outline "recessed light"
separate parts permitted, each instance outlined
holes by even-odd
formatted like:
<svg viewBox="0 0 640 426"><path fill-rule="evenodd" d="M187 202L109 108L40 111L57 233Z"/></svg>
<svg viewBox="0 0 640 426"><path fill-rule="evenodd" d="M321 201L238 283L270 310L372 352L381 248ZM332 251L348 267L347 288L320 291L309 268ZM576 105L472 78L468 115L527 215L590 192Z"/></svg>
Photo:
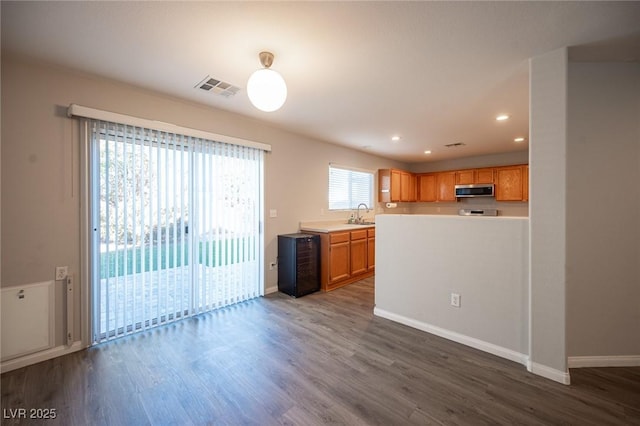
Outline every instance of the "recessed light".
<svg viewBox="0 0 640 426"><path fill-rule="evenodd" d="M430 155L428 154L431 154L431 150L426 150L425 149L424 154Z"/></svg>
<svg viewBox="0 0 640 426"><path fill-rule="evenodd" d="M518 137L514 139L514 142L521 143L519 142L524 142L525 140L525 138L523 137Z"/></svg>
<svg viewBox="0 0 640 426"><path fill-rule="evenodd" d="M400 136L395 135L397 136L392 136L391 139L393 142L396 142L400 140L401 139Z"/></svg>
<svg viewBox="0 0 640 426"><path fill-rule="evenodd" d="M498 115L496 118L497 121L504 121L510 118L510 116L506 114L500 114L502 115Z"/></svg>

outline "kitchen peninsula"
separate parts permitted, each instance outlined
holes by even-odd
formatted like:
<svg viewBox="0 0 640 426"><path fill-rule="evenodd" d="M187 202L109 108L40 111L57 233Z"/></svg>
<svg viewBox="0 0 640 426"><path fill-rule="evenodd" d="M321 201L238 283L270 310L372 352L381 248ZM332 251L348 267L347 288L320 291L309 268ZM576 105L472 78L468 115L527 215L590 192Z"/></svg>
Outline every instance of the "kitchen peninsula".
<svg viewBox="0 0 640 426"><path fill-rule="evenodd" d="M525 217L489 217L426 215L377 215L376 220L376 253L375 314L494 354L524 364L528 357L528 276L529 272L528 235L529 219Z"/></svg>

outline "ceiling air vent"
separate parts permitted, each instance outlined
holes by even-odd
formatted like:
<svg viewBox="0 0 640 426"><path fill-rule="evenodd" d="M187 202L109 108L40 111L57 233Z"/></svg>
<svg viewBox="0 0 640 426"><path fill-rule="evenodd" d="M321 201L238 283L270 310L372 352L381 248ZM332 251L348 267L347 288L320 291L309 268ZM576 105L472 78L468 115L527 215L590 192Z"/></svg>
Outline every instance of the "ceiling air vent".
<svg viewBox="0 0 640 426"><path fill-rule="evenodd" d="M214 78L208 76L194 87L209 92L226 97L230 97L236 95L240 88L229 83L224 82Z"/></svg>
<svg viewBox="0 0 640 426"><path fill-rule="evenodd" d="M456 142L458 143L453 143L444 145L445 147L450 148L465 146L467 144L460 142Z"/></svg>

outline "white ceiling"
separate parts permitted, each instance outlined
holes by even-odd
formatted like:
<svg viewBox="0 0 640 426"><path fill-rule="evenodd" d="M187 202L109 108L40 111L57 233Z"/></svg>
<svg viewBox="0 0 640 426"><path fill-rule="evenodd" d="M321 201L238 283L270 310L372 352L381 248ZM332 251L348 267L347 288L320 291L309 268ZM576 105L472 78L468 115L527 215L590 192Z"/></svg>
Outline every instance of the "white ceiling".
<svg viewBox="0 0 640 426"><path fill-rule="evenodd" d="M638 38L627 38L640 32L640 2L162 2L2 2L2 48L14 52L264 120L291 131L407 162L418 162L527 149L526 144L515 144L513 138L528 135L528 58L566 46L592 45L601 53L604 40L627 40L624 60L640 60ZM288 98L282 110L266 114L250 106L245 89L248 76L259 67L258 52L266 49L276 54L273 67L281 73L288 84ZM235 97L225 98L194 88L207 74L243 88ZM494 121L497 114L507 113L513 118L501 123ZM447 149L443 145L462 141L467 146ZM391 142L392 135L401 135L400 142ZM584 61L589 49L578 51Z"/></svg>

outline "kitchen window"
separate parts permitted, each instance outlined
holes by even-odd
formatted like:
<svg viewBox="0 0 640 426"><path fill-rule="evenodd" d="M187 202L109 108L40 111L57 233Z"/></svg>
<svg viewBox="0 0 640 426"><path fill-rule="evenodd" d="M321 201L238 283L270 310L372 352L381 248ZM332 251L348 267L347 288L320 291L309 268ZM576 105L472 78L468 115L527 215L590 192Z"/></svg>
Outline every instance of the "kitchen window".
<svg viewBox="0 0 640 426"><path fill-rule="evenodd" d="M371 209L373 205L373 195L374 189L373 185L374 179L374 173L366 170L334 165L329 165L329 210L347 210L356 209L360 203L364 203Z"/></svg>

